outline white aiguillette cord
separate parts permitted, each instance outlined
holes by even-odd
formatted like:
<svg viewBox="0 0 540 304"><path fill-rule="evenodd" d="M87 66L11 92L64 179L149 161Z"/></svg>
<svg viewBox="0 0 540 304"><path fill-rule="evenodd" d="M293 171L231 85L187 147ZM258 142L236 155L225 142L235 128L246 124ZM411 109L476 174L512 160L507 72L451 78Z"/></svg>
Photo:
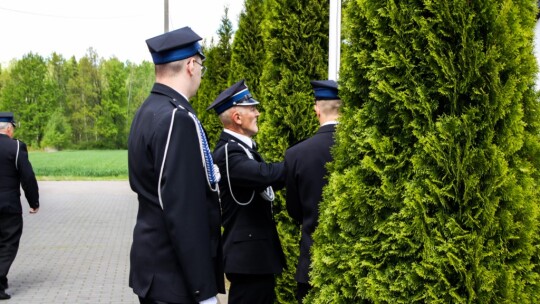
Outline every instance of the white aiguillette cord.
<svg viewBox="0 0 540 304"><path fill-rule="evenodd" d="M239 202L235 197L232 190L232 186L230 180L228 160L228 143L225 146L225 151L226 171L228 184L231 195L231 196L236 203L243 206L249 205L252 201L254 197L255 193L255 190L253 190L251 197L246 203ZM271 186L268 186L264 191L259 194L264 198L262 199L264 199L272 203L275 197L273 190ZM254 158L250 151L246 148L240 144L237 144L244 150L248 157L249 158L253 160ZM234 140L231 141L235 142Z"/></svg>
<svg viewBox="0 0 540 304"><path fill-rule="evenodd" d="M20 144L19 140L15 140L17 141L17 150L15 164L17 171L18 169L18 160L20 149Z"/></svg>
<svg viewBox="0 0 540 304"><path fill-rule="evenodd" d="M212 192L217 192L219 198L219 188L218 183L221 177L217 165L214 164L207 141L206 136L203 131L201 123L194 115L183 107L178 105L179 108L186 110L194 122L196 127L199 143L201 153L202 163L206 173L205 175L209 187ZM159 177L158 184L158 195L161 208L163 209L163 205L161 193L161 182L169 145L174 123L174 117L178 108L175 108L172 113L169 130Z"/></svg>
<svg viewBox="0 0 540 304"><path fill-rule="evenodd" d="M225 145L225 151L226 171L228 184L231 195L231 196L236 203L242 206L244 206L249 205L252 201L254 197L255 194L255 190L253 190L251 197L246 203L242 203L238 201L235 197L233 193L231 184L230 179L229 169L228 160L228 141L226 145ZM254 159L251 153L245 148L243 147L244 146L238 145L243 148L250 159Z"/></svg>

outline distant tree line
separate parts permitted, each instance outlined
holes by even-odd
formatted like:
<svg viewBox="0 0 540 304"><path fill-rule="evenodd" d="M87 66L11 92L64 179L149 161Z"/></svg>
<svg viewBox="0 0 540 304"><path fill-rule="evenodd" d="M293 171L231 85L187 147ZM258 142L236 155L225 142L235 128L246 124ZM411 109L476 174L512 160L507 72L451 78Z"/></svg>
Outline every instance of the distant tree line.
<svg viewBox="0 0 540 304"><path fill-rule="evenodd" d="M137 64L129 62L121 62L118 58L102 59L91 47L85 56L78 60L74 57L67 59L55 53L46 58L34 53L28 53L18 60L14 60L6 67L0 68L0 110L14 112L19 125L15 135L26 142L34 149L49 147L59 149L69 148L80 149L125 149L131 117L146 96L153 82L153 65L147 61Z"/></svg>
<svg viewBox="0 0 540 304"><path fill-rule="evenodd" d="M537 0L417 1L344 0L340 92L345 107L337 129L335 146L318 227L314 235L312 283L314 287L305 303L538 303L540 299L540 172L540 117L539 96L533 85L538 66L533 56L532 37L538 9ZM243 77L255 98L260 101L259 149L268 161L282 161L285 149L317 131L310 80L327 78L329 0L245 0L235 33L226 8L215 41L204 41L207 71L197 95L190 101L203 123L213 146L222 128L216 115L205 110L220 92ZM21 124L15 135L35 147L125 149L131 119L154 83L153 64L123 62L116 58L102 59L91 49L79 60L54 54L47 58L30 53L0 69L0 111L14 111ZM286 213L283 193L277 193L274 214L289 266L277 282L278 303L295 303L293 277L298 251L299 230Z"/></svg>

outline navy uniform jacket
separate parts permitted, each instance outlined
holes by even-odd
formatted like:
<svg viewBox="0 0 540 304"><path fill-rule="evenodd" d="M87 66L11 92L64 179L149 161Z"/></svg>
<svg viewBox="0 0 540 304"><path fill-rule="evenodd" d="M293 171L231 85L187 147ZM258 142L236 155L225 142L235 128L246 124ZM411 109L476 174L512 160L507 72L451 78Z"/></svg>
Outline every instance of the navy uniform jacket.
<svg viewBox="0 0 540 304"><path fill-rule="evenodd" d="M22 214L22 209L20 195L20 188L22 187L28 202L31 208L39 208L39 193L38 186L31 163L29 162L27 148L23 142L19 141L19 153L17 158L17 152L18 146L17 141L4 134L0 134L0 214Z"/></svg>
<svg viewBox="0 0 540 304"><path fill-rule="evenodd" d="M214 151L214 160L219 167L222 177L220 183L223 213L223 225L224 229L223 238L225 273L256 274L280 274L285 266L285 259L273 218L271 202L263 199L259 193L269 186L273 186L275 190L282 188L285 180L284 163L266 163L257 151L250 148L230 134L222 132L219 140ZM254 199L247 205L243 206L234 201L229 190L228 176L232 185L233 194L237 201L244 203L248 202L255 190ZM225 147L227 143L229 176L227 175ZM254 159L250 159L243 148L248 149Z"/></svg>
<svg viewBox="0 0 540 304"><path fill-rule="evenodd" d="M195 303L225 292L222 262L220 220L220 211L217 193L210 191L203 166L201 152L194 121L188 115L188 111L195 114L187 100L170 87L157 83L153 87L150 95L137 112L132 123L128 144L128 164L131 189L138 194L139 206L130 257L131 264L129 283L137 295L159 301L179 303ZM158 182L174 108L179 105L186 109L178 109L174 115L174 122L160 186L163 208L159 205Z"/></svg>
<svg viewBox="0 0 540 304"><path fill-rule="evenodd" d="M326 164L332 160L330 151L331 147L334 143L335 124L320 127L315 135L289 148L285 154L285 164L287 172L286 189L286 204L289 215L301 225L301 230L300 253L295 279L301 283L309 283L310 249L313 242L312 235L317 225L319 204L322 198L322 189L327 183L326 177L327 173Z"/></svg>

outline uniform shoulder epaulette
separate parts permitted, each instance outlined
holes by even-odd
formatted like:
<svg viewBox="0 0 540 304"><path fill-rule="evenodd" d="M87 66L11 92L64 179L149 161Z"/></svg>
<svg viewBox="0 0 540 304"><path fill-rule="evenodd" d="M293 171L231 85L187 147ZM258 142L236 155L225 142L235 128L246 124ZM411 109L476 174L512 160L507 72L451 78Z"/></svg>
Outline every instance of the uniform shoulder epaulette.
<svg viewBox="0 0 540 304"><path fill-rule="evenodd" d="M242 144L238 141L234 139L231 138L226 141L230 143L232 143L230 142L237 144L238 146L242 146Z"/></svg>
<svg viewBox="0 0 540 304"><path fill-rule="evenodd" d="M169 102L176 108L178 108L184 110L186 112L190 112L182 106L175 98L169 97Z"/></svg>
<svg viewBox="0 0 540 304"><path fill-rule="evenodd" d="M245 147L240 143L241 142L234 139L230 138L226 141L229 143L233 143L240 147L241 148L245 149Z"/></svg>

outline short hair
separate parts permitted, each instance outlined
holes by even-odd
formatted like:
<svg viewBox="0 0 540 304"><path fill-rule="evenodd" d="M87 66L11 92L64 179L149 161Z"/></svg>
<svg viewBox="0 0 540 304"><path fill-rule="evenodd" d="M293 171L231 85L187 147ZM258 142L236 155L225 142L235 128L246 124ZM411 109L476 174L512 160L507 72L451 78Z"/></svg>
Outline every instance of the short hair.
<svg viewBox="0 0 540 304"><path fill-rule="evenodd" d="M242 113L240 114L244 114L249 107L250 106L246 106L236 105L226 110L220 114L219 113L219 117L222 123L225 127L229 126L233 124L233 120L231 118L231 112L236 111Z"/></svg>
<svg viewBox="0 0 540 304"><path fill-rule="evenodd" d="M189 59L194 57L190 57L185 59L168 63L155 65L155 71L156 75L157 75L165 77L170 77L181 72Z"/></svg>
<svg viewBox="0 0 540 304"><path fill-rule="evenodd" d="M339 99L333 99L331 100L318 100L316 101L322 113L326 115L334 115L339 114L339 110L343 102Z"/></svg>
<svg viewBox="0 0 540 304"><path fill-rule="evenodd" d="M232 107L219 114L219 118L223 125L226 127L231 125L233 121L232 122L231 116L231 112L235 110L236 107Z"/></svg>
<svg viewBox="0 0 540 304"><path fill-rule="evenodd" d="M11 125L12 127L12 123L10 122L0 122L0 130L8 129Z"/></svg>

